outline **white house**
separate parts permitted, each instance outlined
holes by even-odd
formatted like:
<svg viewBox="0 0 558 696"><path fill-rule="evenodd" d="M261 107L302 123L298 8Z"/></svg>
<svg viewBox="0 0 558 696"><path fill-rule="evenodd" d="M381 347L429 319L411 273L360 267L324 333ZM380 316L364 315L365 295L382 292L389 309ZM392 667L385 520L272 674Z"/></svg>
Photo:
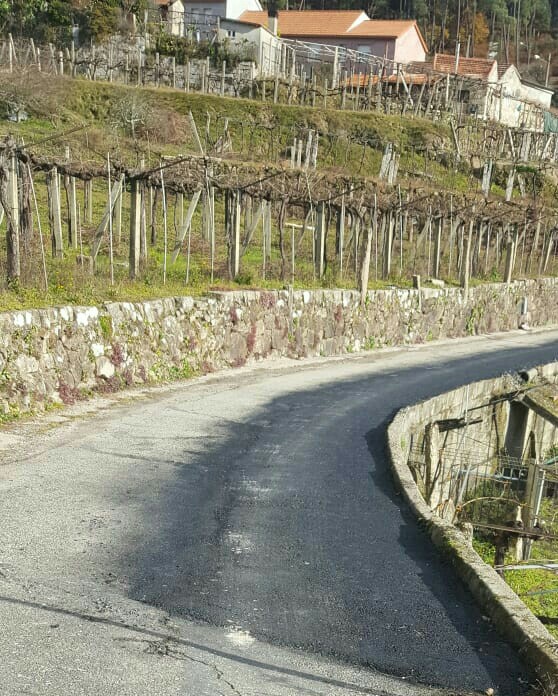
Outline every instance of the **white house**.
<svg viewBox="0 0 558 696"><path fill-rule="evenodd" d="M258 0L184 0L186 12L194 14L200 12L229 19L237 19L247 10L259 11L263 8Z"/></svg>
<svg viewBox="0 0 558 696"><path fill-rule="evenodd" d="M183 0L153 0L154 3L160 14L160 20L169 34L180 36L184 34L184 29L185 23L184 19L185 9Z"/></svg>
<svg viewBox="0 0 558 696"><path fill-rule="evenodd" d="M252 58L257 65L259 74L263 76L275 75L282 71L282 58L284 54L283 42L271 31L266 27L236 19L221 19L220 24L220 38L228 39L234 44L240 47L245 46L253 46L253 53Z"/></svg>
<svg viewBox="0 0 558 696"><path fill-rule="evenodd" d="M444 54L435 54L432 66L433 71L461 76L472 79L463 83L461 98L471 112L481 118L496 121L512 127L521 127L536 130L543 130L543 111L550 109L553 90L524 80L515 66L511 64L500 64L494 59L468 58Z"/></svg>
<svg viewBox="0 0 558 696"><path fill-rule="evenodd" d="M187 26L194 23L203 22L205 18L213 20L217 18L224 18L237 19L244 11L261 11L262 7L259 0L152 0L160 13L161 21L166 24L168 32L175 35L185 35Z"/></svg>
<svg viewBox="0 0 558 696"><path fill-rule="evenodd" d="M282 37L310 43L314 43L345 48L405 64L411 62L424 61L428 49L415 20L371 20L366 13L360 10L279 10L276 17L269 17L268 12L247 10L240 16L241 20L267 27Z"/></svg>

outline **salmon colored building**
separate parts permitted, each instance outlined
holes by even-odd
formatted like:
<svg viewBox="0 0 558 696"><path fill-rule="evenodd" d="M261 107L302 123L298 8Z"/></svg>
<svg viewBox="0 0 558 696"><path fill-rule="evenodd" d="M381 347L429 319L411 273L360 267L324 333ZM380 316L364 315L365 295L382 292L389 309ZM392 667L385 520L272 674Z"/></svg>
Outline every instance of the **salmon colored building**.
<svg viewBox="0 0 558 696"><path fill-rule="evenodd" d="M384 58L399 63L421 62L425 60L428 49L416 21L412 20L371 20L366 13L358 10L308 10L300 11L286 10L277 12L277 18L271 17L264 11L244 11L240 17L241 21L266 27L284 38L342 47Z"/></svg>

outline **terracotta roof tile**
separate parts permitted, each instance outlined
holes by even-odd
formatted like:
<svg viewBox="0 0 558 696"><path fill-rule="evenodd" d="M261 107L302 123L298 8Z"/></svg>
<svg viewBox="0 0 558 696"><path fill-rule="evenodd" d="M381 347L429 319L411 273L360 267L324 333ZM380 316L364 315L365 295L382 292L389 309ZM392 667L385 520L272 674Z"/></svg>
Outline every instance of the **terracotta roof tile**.
<svg viewBox="0 0 558 696"><path fill-rule="evenodd" d="M494 66L496 61L492 59L468 58L460 56L457 62L457 74L469 77L474 77L483 79L487 79ZM433 66L434 71L454 74L456 71L456 58L454 55L437 53L434 57Z"/></svg>
<svg viewBox="0 0 558 696"><path fill-rule="evenodd" d="M371 77L367 74L356 74L351 77L349 77L341 84L345 84L348 88L355 88L360 85L360 87L367 87L370 81L375 85L378 83L379 77L378 75L372 75ZM407 85L421 85L428 82L428 75L418 73L420 74L405 74L404 77ZM398 82L398 76L395 74L391 74L385 75L381 78L382 83L395 84Z"/></svg>
<svg viewBox="0 0 558 696"><path fill-rule="evenodd" d="M362 22L349 32L355 36L365 36L387 38L396 38L402 35L417 23L411 20L406 21L390 20L367 20Z"/></svg>
<svg viewBox="0 0 558 696"><path fill-rule="evenodd" d="M368 20L360 23L348 33L352 36L359 37L382 38L397 38L403 35L408 31L415 28L425 51L428 52L428 48L417 24L415 20Z"/></svg>
<svg viewBox="0 0 558 696"><path fill-rule="evenodd" d="M296 36L319 36L326 37L347 35L352 25L363 15L366 22L366 15L360 10L316 10L294 11L278 11L278 30L280 34L287 37ZM243 21L258 24L262 26L268 26L268 16L266 11L246 11L239 17Z"/></svg>

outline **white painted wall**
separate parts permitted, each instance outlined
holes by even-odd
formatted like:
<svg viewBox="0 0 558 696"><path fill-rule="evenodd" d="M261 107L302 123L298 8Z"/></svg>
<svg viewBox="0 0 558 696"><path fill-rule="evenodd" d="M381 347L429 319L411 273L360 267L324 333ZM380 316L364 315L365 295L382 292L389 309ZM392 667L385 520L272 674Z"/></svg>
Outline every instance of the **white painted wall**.
<svg viewBox="0 0 558 696"><path fill-rule="evenodd" d="M395 44L395 48L394 61L399 63L420 62L424 62L426 58L426 53L415 28L411 27L406 33L396 39Z"/></svg>
<svg viewBox="0 0 558 696"><path fill-rule="evenodd" d="M552 92L548 90L538 88L534 86L523 84L522 85L522 93L524 98L538 103L547 108L550 108L552 96Z"/></svg>
<svg viewBox="0 0 558 696"><path fill-rule="evenodd" d="M208 2L204 0L186 0L185 4L187 12L193 12L201 14L208 14L218 16L224 18L237 19L246 10L252 10L261 11L262 7L259 0L211 0Z"/></svg>
<svg viewBox="0 0 558 696"><path fill-rule="evenodd" d="M169 33L173 35L182 36L184 31L184 5L182 0L177 0L169 6L167 13L167 29Z"/></svg>
<svg viewBox="0 0 558 696"><path fill-rule="evenodd" d="M488 86L486 101L486 117L487 119L496 121L511 127L519 127L541 132L543 129L542 106L526 101L520 95L514 95L507 91L503 85L499 86Z"/></svg>
<svg viewBox="0 0 558 696"><path fill-rule="evenodd" d="M258 66L258 74L262 76L273 76L279 73L282 67L281 60L283 46L283 42L264 27L258 27L231 20L223 19L220 24L221 36L226 37L233 44L240 44L247 42L254 46L254 53L256 62Z"/></svg>
<svg viewBox="0 0 558 696"><path fill-rule="evenodd" d="M224 17L226 10L226 2L224 1L215 0L211 2L196 2L196 0L188 0L185 4L187 13L193 13L196 15L210 15Z"/></svg>
<svg viewBox="0 0 558 696"><path fill-rule="evenodd" d="M239 18L244 11L260 11L263 9L259 0L227 0L225 17L235 19Z"/></svg>

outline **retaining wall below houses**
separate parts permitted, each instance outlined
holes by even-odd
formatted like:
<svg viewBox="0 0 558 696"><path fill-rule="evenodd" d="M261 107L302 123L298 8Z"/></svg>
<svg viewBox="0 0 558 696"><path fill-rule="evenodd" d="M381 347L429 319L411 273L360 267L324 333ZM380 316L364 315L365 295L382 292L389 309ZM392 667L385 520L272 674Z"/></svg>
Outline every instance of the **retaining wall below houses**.
<svg viewBox="0 0 558 696"><path fill-rule="evenodd" d="M204 298L181 297L135 303L108 303L98 307L62 307L0 314L0 412L35 410L53 402L70 402L89 390L113 391L123 386L183 377L270 356L306 357L320 355L329 356L392 345L420 343L436 339L515 329L527 320L533 327L558 323L558 278L538 281L518 281L509 285L489 284L470 289L467 298L461 289L392 289L369 292L363 307L358 292L339 290L212 293Z"/></svg>

